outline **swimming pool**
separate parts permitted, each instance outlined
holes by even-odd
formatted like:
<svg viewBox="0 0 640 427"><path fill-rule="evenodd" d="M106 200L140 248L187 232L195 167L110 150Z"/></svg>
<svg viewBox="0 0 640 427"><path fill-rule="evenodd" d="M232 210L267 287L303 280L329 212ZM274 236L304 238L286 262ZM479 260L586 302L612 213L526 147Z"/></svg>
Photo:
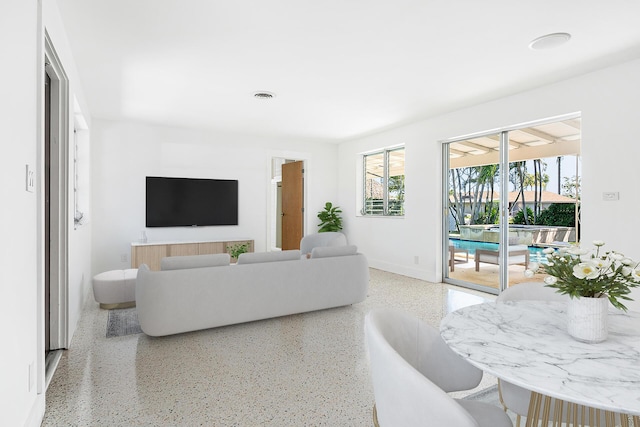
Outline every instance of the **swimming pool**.
<svg viewBox="0 0 640 427"><path fill-rule="evenodd" d="M481 242L455 239L450 239L450 244L457 248L468 250L470 257L474 255L476 249L498 250L499 245L496 243ZM539 264L546 264L547 261L546 256L543 252L543 248L529 246L528 249L530 253L530 262L535 262Z"/></svg>

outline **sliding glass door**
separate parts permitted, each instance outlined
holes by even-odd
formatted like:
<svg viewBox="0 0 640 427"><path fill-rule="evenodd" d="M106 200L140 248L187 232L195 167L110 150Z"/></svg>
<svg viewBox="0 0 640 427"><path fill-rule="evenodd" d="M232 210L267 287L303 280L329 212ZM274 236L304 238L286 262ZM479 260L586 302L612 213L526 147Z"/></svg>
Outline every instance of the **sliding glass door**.
<svg viewBox="0 0 640 427"><path fill-rule="evenodd" d="M561 247L579 241L580 175L580 118L576 114L559 119L537 122L524 127L507 128L496 132L443 141L443 203L444 209L443 250L443 281L485 291L496 293L508 286L525 281L542 281L543 274L531 276L525 272L531 263L546 263L542 250L547 247Z"/></svg>

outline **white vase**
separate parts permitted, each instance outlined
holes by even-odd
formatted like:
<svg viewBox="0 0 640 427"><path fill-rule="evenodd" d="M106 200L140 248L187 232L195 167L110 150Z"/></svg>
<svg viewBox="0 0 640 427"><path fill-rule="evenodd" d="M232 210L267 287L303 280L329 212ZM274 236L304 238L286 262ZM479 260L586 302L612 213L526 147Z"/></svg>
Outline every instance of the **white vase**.
<svg viewBox="0 0 640 427"><path fill-rule="evenodd" d="M579 298L571 298L568 303L567 320L568 333L577 340L588 343L597 343L606 340L608 331L608 298L604 297L600 298L594 298L583 297Z"/></svg>

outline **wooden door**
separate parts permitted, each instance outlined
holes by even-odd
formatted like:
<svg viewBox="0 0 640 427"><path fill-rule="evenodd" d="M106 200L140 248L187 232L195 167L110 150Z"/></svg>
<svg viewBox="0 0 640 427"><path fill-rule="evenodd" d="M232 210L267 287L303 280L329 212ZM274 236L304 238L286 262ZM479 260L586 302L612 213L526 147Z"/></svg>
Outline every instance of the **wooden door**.
<svg viewBox="0 0 640 427"><path fill-rule="evenodd" d="M285 163L282 166L282 250L299 249L300 241L303 236L303 214L304 210L303 201L303 161L295 161L297 162Z"/></svg>

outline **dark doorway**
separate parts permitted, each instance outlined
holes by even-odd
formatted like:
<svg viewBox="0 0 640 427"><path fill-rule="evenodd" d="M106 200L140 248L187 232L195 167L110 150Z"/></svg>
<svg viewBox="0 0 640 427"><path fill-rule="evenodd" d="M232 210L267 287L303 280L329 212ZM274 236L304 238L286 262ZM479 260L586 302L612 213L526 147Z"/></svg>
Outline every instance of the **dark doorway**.
<svg viewBox="0 0 640 427"><path fill-rule="evenodd" d="M51 254L50 241L51 195L50 175L51 163L51 79L45 70L45 84L44 121L44 322L45 356L49 353L50 349L50 252Z"/></svg>

